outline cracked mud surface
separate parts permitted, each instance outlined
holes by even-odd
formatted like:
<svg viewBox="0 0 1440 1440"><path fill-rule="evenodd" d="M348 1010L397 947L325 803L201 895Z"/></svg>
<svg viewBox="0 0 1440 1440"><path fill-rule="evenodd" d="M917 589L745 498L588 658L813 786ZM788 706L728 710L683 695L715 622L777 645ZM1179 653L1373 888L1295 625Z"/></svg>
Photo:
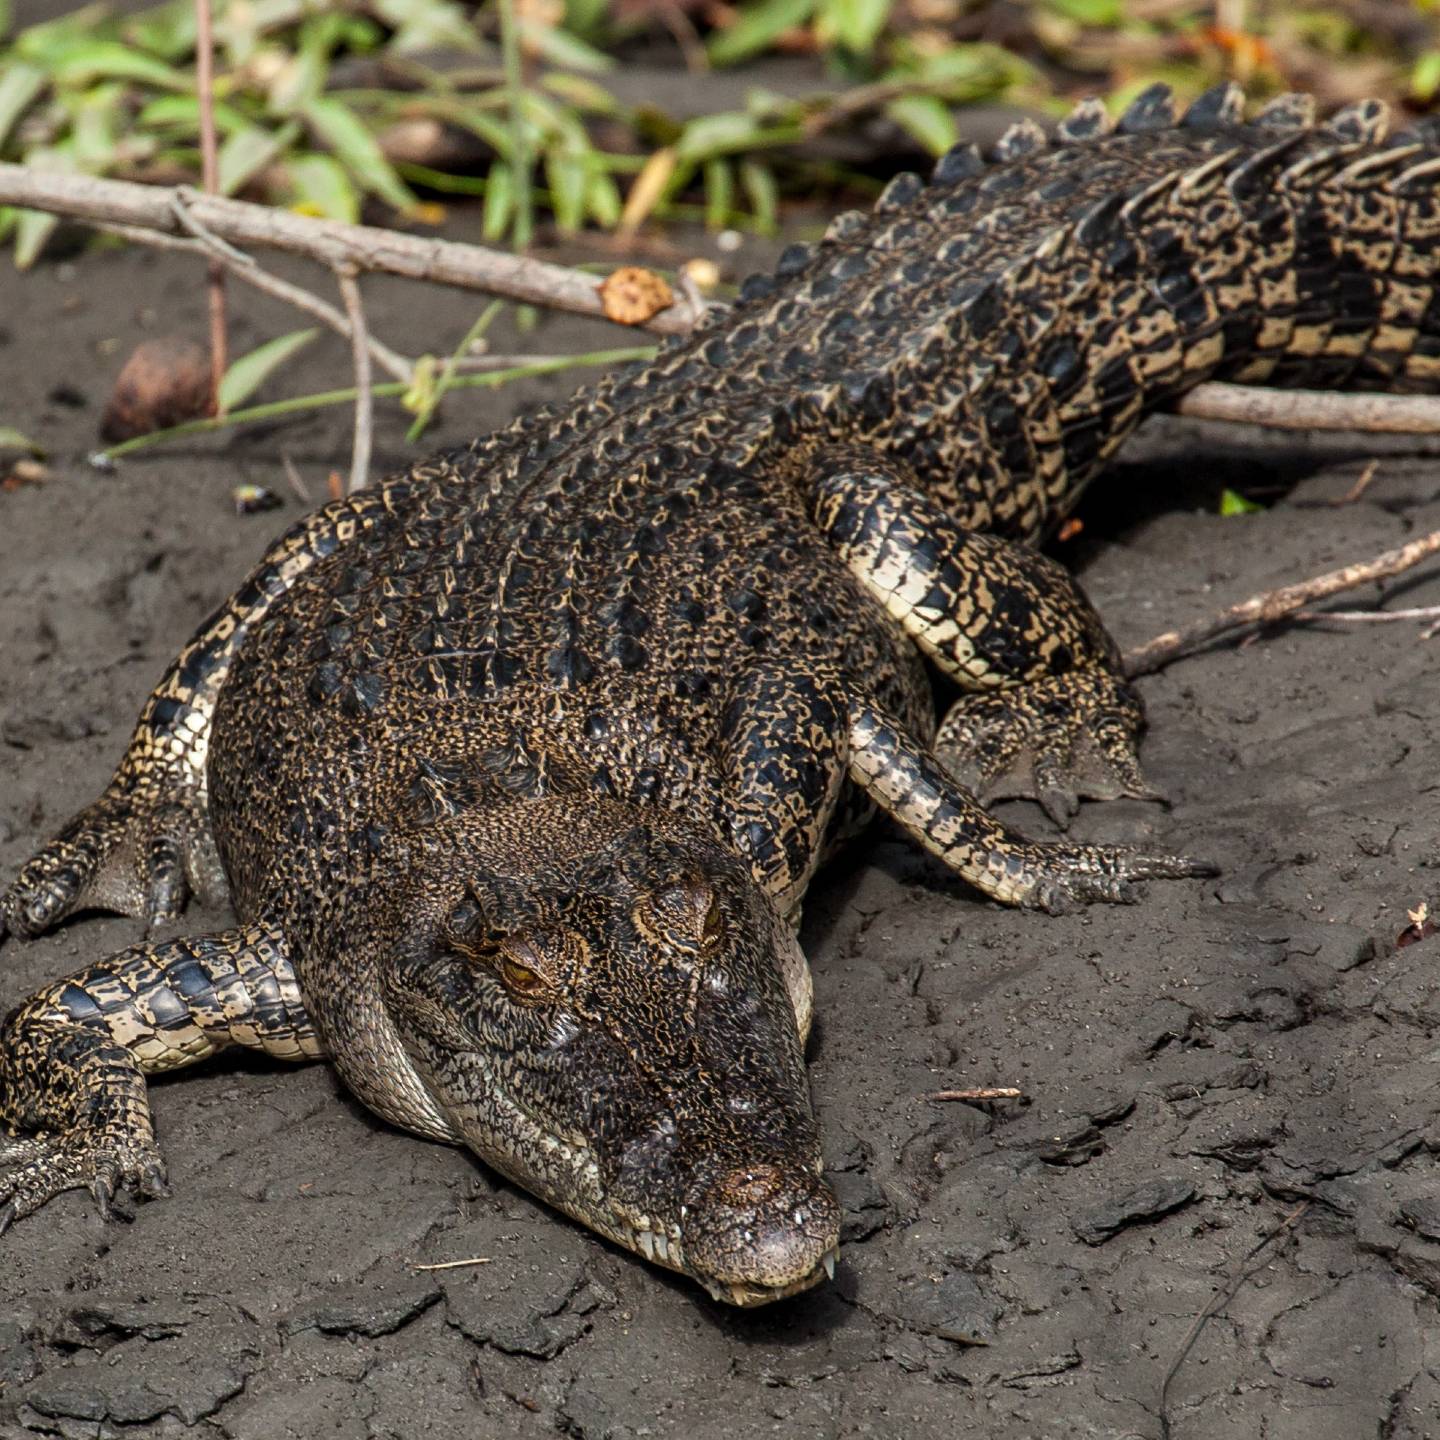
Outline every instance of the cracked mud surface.
<svg viewBox="0 0 1440 1440"><path fill-rule="evenodd" d="M240 1056L152 1087L175 1196L107 1226L73 1193L0 1239L0 1436L433 1437L985 1436L1307 1440L1440 1436L1440 937L1397 951L1407 905L1440 900L1435 883L1440 645L1401 624L1285 630L1252 647L1215 649L1142 682L1152 721L1144 761L1175 805L1087 805L1074 828L1081 839L1161 839L1224 863L1219 880L1152 885L1141 904L1050 919L986 905L882 828L864 837L811 891L804 938L814 966L819 1020L810 1074L847 1226L836 1285L759 1313L734 1313L559 1218L457 1152L384 1127L348 1098L325 1067L288 1069ZM173 652L300 507L236 519L229 489L247 480L284 492L282 449L317 491L349 455L345 412L138 457L110 477L84 467L107 388L125 352L158 328L203 329L198 271L152 256L121 252L19 278L0 266L0 414L53 448L53 479L0 497L0 869L6 876L110 775L144 696ZM1172 422L1149 429L1085 509L1086 531L1065 549L1125 646L1263 588L1371 554L1440 524L1440 472L1393 444L1363 502L1336 508L1374 444L1303 444ZM0 952L0 1004L135 938L133 922L98 916ZM367 280L372 322L401 348L432 349L464 327L453 296ZM534 384L451 398L433 443L455 443L551 391ZM325 338L285 378L286 393L328 388L348 372L344 345ZM235 298L237 351L295 326L291 314L246 294ZM1287 486L1268 514L1218 519L1218 487L1235 483ZM937 1088L1018 1085L1029 1103L981 1107L925 1100ZM524 348L576 350L614 336L550 317ZM1440 604L1434 565L1399 586L1393 604ZM382 411L380 463L403 464L401 420ZM1038 809L1013 804L1009 819L1048 834ZM418 1273L411 1266L476 1256L489 1264ZM1216 1311L1165 1383L1203 1310ZM224 925L224 914L191 912L187 929ZM62 384L81 393L83 409L52 398Z"/></svg>

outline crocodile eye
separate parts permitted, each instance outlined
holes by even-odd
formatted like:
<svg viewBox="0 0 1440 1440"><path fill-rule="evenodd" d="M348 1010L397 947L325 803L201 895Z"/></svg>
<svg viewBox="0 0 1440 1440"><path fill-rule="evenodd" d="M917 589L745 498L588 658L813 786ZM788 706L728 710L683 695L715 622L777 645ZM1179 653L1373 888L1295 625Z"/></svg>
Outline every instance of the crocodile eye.
<svg viewBox="0 0 1440 1440"><path fill-rule="evenodd" d="M545 988L545 983L537 971L506 956L501 963L501 976L507 987L519 995L532 998Z"/></svg>
<svg viewBox="0 0 1440 1440"><path fill-rule="evenodd" d="M708 946L716 944L724 934L725 923L718 897L712 893L709 905L705 915L702 931L702 942Z"/></svg>

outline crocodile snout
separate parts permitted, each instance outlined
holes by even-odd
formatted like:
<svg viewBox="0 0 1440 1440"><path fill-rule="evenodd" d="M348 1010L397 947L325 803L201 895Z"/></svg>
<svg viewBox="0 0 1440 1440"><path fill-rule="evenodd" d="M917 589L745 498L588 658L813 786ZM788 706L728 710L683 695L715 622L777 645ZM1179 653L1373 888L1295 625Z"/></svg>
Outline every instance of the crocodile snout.
<svg viewBox="0 0 1440 1440"><path fill-rule="evenodd" d="M682 1236L689 1269L717 1298L736 1305L757 1305L808 1289L833 1270L840 1232L840 1207L832 1189L817 1175L807 1169L760 1163L728 1170L695 1191L687 1204Z"/></svg>

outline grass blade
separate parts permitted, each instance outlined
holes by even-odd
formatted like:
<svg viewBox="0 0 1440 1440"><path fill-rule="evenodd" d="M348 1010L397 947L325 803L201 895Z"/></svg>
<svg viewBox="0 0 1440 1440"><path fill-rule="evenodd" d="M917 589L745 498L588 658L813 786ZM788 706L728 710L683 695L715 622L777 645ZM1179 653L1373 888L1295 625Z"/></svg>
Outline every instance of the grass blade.
<svg viewBox="0 0 1440 1440"><path fill-rule="evenodd" d="M267 342L234 361L226 371L220 385L218 397L220 411L229 411L243 404L280 366L306 346L319 334L318 328L312 327L292 332Z"/></svg>

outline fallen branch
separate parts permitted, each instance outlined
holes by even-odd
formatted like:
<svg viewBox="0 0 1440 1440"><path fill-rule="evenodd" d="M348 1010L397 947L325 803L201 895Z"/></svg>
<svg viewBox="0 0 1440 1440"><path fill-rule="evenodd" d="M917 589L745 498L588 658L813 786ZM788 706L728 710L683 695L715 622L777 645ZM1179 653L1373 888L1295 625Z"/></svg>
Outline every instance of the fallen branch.
<svg viewBox="0 0 1440 1440"><path fill-rule="evenodd" d="M386 229L298 215L288 211L203 193L187 186L169 188L0 164L0 204L41 210L94 225L123 225L174 237L182 228L174 210L177 201L204 230L235 247L276 249L312 259L328 267L349 266L357 272L375 271L492 294L515 301L605 319L596 277L586 272L464 243L414 236ZM686 334L698 317L687 304L675 303L651 316L641 327L662 334Z"/></svg>
<svg viewBox="0 0 1440 1440"><path fill-rule="evenodd" d="M1161 635L1123 656L1123 672L1130 677L1154 672L1182 654L1226 632L1251 625L1272 623L1294 615L1312 602L1369 582L1390 578L1409 569L1440 550L1440 531L1434 531L1404 546L1383 553L1369 561L1352 564L1296 584L1257 594L1204 620Z"/></svg>
<svg viewBox="0 0 1440 1440"><path fill-rule="evenodd" d="M1205 382L1179 398L1171 407L1175 413L1190 417L1292 430L1348 431L1369 433L1440 434L1440 397L1428 396L1272 389L1219 382Z"/></svg>

